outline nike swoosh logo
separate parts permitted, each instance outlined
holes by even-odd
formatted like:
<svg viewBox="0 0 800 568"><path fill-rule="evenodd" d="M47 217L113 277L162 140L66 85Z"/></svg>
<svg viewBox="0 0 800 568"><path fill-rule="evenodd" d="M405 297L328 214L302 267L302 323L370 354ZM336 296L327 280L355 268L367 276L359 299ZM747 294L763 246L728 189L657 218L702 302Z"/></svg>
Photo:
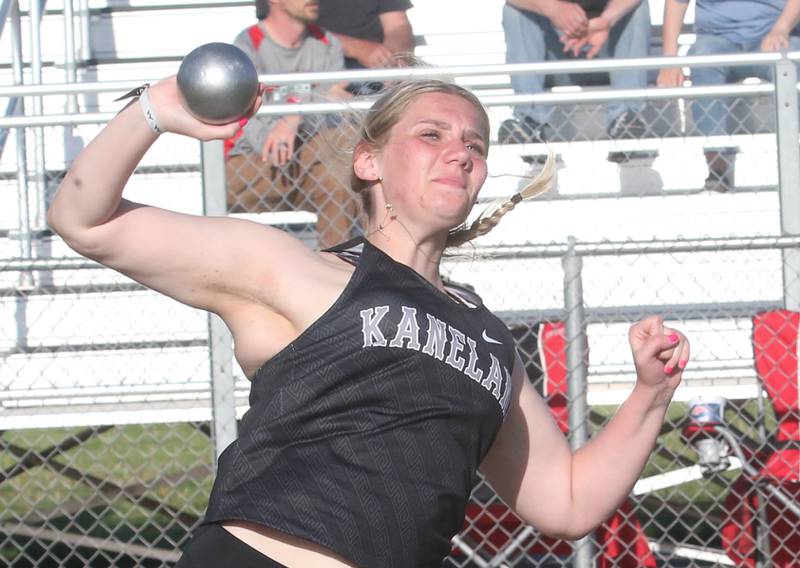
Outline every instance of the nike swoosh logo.
<svg viewBox="0 0 800 568"><path fill-rule="evenodd" d="M485 328L482 333L482 338L485 342L489 343L498 344L502 344L502 342L494 339L487 335Z"/></svg>

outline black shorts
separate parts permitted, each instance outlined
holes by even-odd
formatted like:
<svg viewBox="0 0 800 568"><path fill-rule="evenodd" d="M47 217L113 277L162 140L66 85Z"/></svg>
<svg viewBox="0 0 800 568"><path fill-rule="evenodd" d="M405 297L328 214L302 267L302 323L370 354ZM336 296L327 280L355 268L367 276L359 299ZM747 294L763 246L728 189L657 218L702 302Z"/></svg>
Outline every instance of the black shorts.
<svg viewBox="0 0 800 568"><path fill-rule="evenodd" d="M286 566L271 559L234 536L217 523L213 523L199 527L190 541L175 568L286 568Z"/></svg>

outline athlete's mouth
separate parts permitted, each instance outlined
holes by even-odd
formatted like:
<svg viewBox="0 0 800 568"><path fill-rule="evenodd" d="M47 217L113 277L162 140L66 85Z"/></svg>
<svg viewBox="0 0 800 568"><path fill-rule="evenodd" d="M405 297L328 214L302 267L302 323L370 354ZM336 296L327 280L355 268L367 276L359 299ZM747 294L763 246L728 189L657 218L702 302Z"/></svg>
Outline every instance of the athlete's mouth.
<svg viewBox="0 0 800 568"><path fill-rule="evenodd" d="M433 180L434 182L454 187L461 188L466 188L466 183L462 178L452 177L438 177Z"/></svg>

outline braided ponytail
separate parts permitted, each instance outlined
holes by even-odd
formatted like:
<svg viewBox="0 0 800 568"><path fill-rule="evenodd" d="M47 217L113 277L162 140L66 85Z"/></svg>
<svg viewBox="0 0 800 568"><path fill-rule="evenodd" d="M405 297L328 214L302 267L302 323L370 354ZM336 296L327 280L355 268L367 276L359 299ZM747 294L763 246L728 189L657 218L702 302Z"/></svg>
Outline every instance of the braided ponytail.
<svg viewBox="0 0 800 568"><path fill-rule="evenodd" d="M550 188L556 171L555 155L550 151L547 159L541 171L531 182L520 191L509 198L502 198L493 202L483 210L475 220L469 225L464 224L454 229L449 233L446 244L447 247L454 247L462 245L478 237L486 234L496 226L504 215L513 210L516 205L525 199L540 195Z"/></svg>

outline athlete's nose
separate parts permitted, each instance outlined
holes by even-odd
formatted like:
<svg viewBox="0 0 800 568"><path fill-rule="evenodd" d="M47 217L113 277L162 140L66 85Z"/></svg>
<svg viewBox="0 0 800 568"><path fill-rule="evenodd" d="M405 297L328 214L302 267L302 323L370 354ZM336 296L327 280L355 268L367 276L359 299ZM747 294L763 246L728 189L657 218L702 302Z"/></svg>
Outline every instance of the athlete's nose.
<svg viewBox="0 0 800 568"><path fill-rule="evenodd" d="M454 139L447 144L445 151L446 161L449 163L456 162L463 168L469 172L472 168L472 157L463 140L458 139Z"/></svg>

